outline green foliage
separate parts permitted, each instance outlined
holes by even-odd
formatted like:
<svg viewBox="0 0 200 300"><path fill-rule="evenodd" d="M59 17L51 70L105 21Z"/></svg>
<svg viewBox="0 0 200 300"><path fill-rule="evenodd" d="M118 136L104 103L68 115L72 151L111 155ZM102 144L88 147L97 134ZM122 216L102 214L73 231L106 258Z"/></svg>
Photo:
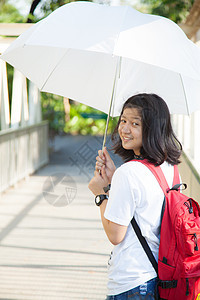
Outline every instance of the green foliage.
<svg viewBox="0 0 200 300"><path fill-rule="evenodd" d="M44 16L42 17L45 17L51 13L55 10L63 5L74 1L68 0L46 0L41 7L41 12L42 12ZM87 1L91 1L89 0L84 0Z"/></svg>
<svg viewBox="0 0 200 300"><path fill-rule="evenodd" d="M82 104L72 104L70 108L70 121L66 123L64 130L67 133L76 134L89 135L87 134L94 135L103 135L105 130L106 124L107 115L97 110ZM117 123L118 118L117 118L110 119L108 130L108 133L111 133L114 129Z"/></svg>
<svg viewBox="0 0 200 300"><path fill-rule="evenodd" d="M52 133L57 134L65 133L69 134L94 135L103 135L105 130L106 124L107 115L97 110L87 106L83 104L78 104L71 101L72 103L70 106L70 114L68 123L65 120L65 113L63 101L63 97L47 93L41 93L42 110L43 118L44 119L49 121L49 128ZM111 118L109 124L108 133L112 132L117 124L118 118L113 118L113 121Z"/></svg>
<svg viewBox="0 0 200 300"><path fill-rule="evenodd" d="M147 4L147 8L148 12L156 15L160 15L169 18L175 22L178 23L182 22L187 16L194 2L194 0L141 0L141 3L146 4Z"/></svg>
<svg viewBox="0 0 200 300"><path fill-rule="evenodd" d="M12 23L12 22L16 23L20 23L24 22L24 18L14 6L10 4L6 3L6 1L2 1L1 3L0 1L0 23Z"/></svg>
<svg viewBox="0 0 200 300"><path fill-rule="evenodd" d="M60 96L55 95L47 93L41 93L42 111L43 119L49 121L49 128L52 132L57 133L62 133L64 129L65 125L65 113L64 109L63 98Z"/></svg>
<svg viewBox="0 0 200 300"><path fill-rule="evenodd" d="M46 1L45 1L41 8L41 9L44 13L45 16L49 15L52 12L61 6L67 3L71 2L72 1L58 0L48 0Z"/></svg>
<svg viewBox="0 0 200 300"><path fill-rule="evenodd" d="M37 16L36 18L36 16L29 13L27 17L28 20L29 18L29 23L35 23L39 21L40 19L39 17L39 20Z"/></svg>
<svg viewBox="0 0 200 300"><path fill-rule="evenodd" d="M12 85L13 81L14 69L12 66L7 63L6 66L7 66L7 70L8 86L8 91L9 95L10 109L11 107L12 91Z"/></svg>

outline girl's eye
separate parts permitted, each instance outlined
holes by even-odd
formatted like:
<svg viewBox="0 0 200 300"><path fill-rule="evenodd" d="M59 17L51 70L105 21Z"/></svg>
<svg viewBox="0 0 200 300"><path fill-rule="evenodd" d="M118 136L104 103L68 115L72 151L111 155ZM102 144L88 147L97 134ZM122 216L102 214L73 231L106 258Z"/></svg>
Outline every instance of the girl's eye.
<svg viewBox="0 0 200 300"><path fill-rule="evenodd" d="M131 123L134 125L132 126L138 126L139 124L135 122Z"/></svg>
<svg viewBox="0 0 200 300"><path fill-rule="evenodd" d="M121 123L125 123L126 121L122 119L121 118Z"/></svg>

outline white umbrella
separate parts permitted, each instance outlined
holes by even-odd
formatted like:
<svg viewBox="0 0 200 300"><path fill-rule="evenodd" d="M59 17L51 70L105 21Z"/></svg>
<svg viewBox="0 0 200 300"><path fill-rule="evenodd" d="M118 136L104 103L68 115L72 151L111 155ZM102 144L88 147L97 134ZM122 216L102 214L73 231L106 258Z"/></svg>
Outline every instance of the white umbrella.
<svg viewBox="0 0 200 300"><path fill-rule="evenodd" d="M49 92L70 98L108 113L111 99L113 100L111 115L118 116L124 101L130 96L139 92L156 93L165 99L169 107L171 113L182 113L187 114L200 109L200 49L188 39L182 30L171 20L162 17L141 13L128 6L109 6L80 1L67 4L59 8L46 18L34 25L24 33L5 51L1 57L20 71L38 86L41 91Z"/></svg>

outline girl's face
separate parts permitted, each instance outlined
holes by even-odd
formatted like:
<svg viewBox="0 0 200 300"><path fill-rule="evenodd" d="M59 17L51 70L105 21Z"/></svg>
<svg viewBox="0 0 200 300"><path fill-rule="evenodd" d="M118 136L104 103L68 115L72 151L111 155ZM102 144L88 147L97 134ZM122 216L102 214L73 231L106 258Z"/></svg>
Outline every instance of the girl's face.
<svg viewBox="0 0 200 300"><path fill-rule="evenodd" d="M142 146L142 119L137 108L125 108L121 117L120 122L118 129L118 132L120 137L122 141L122 147L127 150L133 150L136 155L140 155L140 150Z"/></svg>

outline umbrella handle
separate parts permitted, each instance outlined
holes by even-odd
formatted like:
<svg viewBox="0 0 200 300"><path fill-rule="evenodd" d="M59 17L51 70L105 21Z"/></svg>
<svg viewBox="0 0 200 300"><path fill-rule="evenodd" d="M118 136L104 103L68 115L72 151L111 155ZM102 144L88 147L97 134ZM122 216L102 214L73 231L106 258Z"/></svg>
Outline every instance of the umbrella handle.
<svg viewBox="0 0 200 300"><path fill-rule="evenodd" d="M104 134L103 142L102 147L102 154L105 146L107 135L108 128L110 117L110 110L109 113L107 117L106 126Z"/></svg>
<svg viewBox="0 0 200 300"><path fill-rule="evenodd" d="M104 134L103 142L102 147L102 153L103 153L106 141L108 128L110 117L111 111L115 96L115 93L117 85L117 78L120 78L121 61L121 57L119 56L118 55L117 60L115 75L113 85L112 93L111 98L109 109L108 115L107 117L106 126ZM99 169L99 173L101 174L101 172Z"/></svg>
<svg viewBox="0 0 200 300"><path fill-rule="evenodd" d="M110 119L111 110L112 108L115 96L115 93L117 85L117 79L120 78L121 61L122 56L118 56L117 59L116 69L115 74L113 85L112 93L111 98L109 109L108 115L107 118L106 127L105 129L103 142L102 147L102 154L105 146L107 134L109 121Z"/></svg>
<svg viewBox="0 0 200 300"><path fill-rule="evenodd" d="M110 112L112 104L111 102L109 112L107 118L105 131L104 136L102 147L102 155L103 153L106 141L108 127L110 116ZM101 174L101 170L99 170L99 174Z"/></svg>

